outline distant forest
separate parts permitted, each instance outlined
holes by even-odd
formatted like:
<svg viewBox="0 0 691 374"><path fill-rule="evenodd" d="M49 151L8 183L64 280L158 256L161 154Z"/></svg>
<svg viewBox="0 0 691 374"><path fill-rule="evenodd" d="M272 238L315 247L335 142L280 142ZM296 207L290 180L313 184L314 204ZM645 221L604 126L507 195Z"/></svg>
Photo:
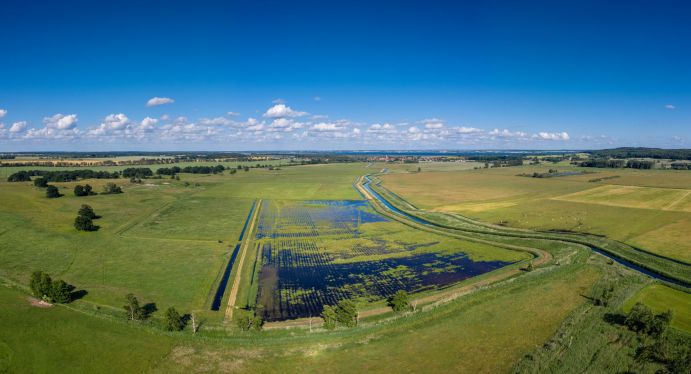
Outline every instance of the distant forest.
<svg viewBox="0 0 691 374"><path fill-rule="evenodd" d="M609 149L592 151L591 154L596 158L615 158L619 159L634 158L670 159L673 160L691 160L691 149L666 149L654 148L632 147L620 147L622 148Z"/></svg>

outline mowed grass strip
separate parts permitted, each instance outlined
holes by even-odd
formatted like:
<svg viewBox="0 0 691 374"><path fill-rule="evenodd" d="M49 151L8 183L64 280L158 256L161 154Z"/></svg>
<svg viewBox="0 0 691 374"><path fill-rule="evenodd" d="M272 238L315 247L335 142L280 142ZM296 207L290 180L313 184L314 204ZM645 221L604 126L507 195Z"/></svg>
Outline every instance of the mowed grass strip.
<svg viewBox="0 0 691 374"><path fill-rule="evenodd" d="M670 310L673 312L672 326L691 334L691 294L671 288L667 286L659 284L653 284L642 289L627 301L624 305L624 311L628 312L635 303L641 302L651 308L654 313L661 313Z"/></svg>

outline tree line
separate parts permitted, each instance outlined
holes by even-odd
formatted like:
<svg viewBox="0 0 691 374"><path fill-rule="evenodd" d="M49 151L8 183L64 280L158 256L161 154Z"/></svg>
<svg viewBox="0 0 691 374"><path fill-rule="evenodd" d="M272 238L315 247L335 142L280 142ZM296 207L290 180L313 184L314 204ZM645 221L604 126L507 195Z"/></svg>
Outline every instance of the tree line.
<svg viewBox="0 0 691 374"><path fill-rule="evenodd" d="M10 175L7 180L9 182L24 182L31 181L31 177L37 176L42 178L46 182L66 182L75 181L79 179L114 179L119 178L120 174L119 172L96 171L88 169L82 170L51 171L41 170L36 170L20 171Z"/></svg>

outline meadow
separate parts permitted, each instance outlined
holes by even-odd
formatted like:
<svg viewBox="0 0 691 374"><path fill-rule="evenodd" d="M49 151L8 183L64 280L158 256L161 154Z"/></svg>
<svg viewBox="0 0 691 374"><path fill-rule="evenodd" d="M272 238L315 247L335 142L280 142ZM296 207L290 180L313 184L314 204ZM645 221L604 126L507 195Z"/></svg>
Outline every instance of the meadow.
<svg viewBox="0 0 691 374"><path fill-rule="evenodd" d="M258 169L213 175L180 174L180 179L149 179L140 184L123 179L113 180L124 188L124 194L75 197L71 192L76 183L55 183L65 196L47 200L45 192L28 182L14 183L0 181L0 311L0 370L46 372L59 364L78 372L279 372L350 372L354 370L377 372L503 372L566 367L572 372L607 371L615 359L617 371L656 372L660 365L635 362L632 345L613 346L596 331L625 334L603 318L608 313L623 313L635 297L656 308L669 307L679 312L673 323L673 335L685 330L683 313L689 295L665 292L661 298L646 290L658 284L576 243L550 239L541 234L531 236L510 221L497 227L498 216L484 222L470 221L438 208L466 203L458 197L481 193L486 204L492 193L518 201L535 192L550 204L595 204L553 199L605 184L569 179L589 177L582 175L547 179L516 177L518 168L472 170L463 165L437 166L440 171L406 170L409 165L355 163L283 167L279 170ZM243 310L278 300L278 319L300 317L318 312L320 305L354 297L364 315L357 328L326 331L319 326L289 325L258 332L242 331L223 317L231 286L236 277L241 285L234 305ZM395 217L366 202L353 186L357 176L389 169L378 192L397 204L410 204L449 227L429 228ZM27 301L28 276L33 270L45 270L87 292L69 305L38 309ZM188 327L180 333L163 332L161 312L172 305L183 313L194 312L203 322L197 336ZM148 322L126 322L122 306L129 291L135 293L143 303L155 302L158 310ZM408 289L422 300L416 312L397 314L385 307L384 298L396 289ZM245 264L232 266L219 312L210 308L230 258L240 243L246 243ZM97 232L77 232L72 225L80 204L89 203L101 217L94 222L101 227ZM596 307L593 301L599 286L615 285L614 296L608 308ZM501 266L473 273L473 263L502 262ZM591 214L587 225L608 227L604 217ZM256 228L240 238L249 216L256 217ZM412 189L416 183L439 190L437 196ZM664 227L664 215L687 213L663 210L656 225ZM536 258L534 271L523 270L529 258ZM391 180L403 180L408 189L391 187ZM92 184L98 192L106 180L88 180ZM260 206L256 215L249 214L254 203ZM606 206L610 209L658 210ZM519 236L506 235L505 230L526 234ZM270 268L281 268L273 279ZM480 179L492 182L481 189ZM542 349L549 342L551 355Z"/></svg>
<svg viewBox="0 0 691 374"><path fill-rule="evenodd" d="M528 178L515 176L522 173L545 172L550 168L578 171L591 168L582 168L561 164L445 172L393 173L381 176L385 187L421 209L432 212L457 213L482 221L520 229L576 231L604 235L654 253L691 263L691 241L686 233L691 223L691 214L687 206L691 201L691 174L683 171L655 170L605 170L590 174L553 178ZM596 182L588 181L614 175L620 177Z"/></svg>

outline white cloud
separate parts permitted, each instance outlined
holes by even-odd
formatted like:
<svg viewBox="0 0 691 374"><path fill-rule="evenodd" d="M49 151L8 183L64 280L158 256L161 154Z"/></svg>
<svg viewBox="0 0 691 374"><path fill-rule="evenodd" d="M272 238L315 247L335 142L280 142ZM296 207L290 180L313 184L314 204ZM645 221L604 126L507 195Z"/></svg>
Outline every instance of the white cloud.
<svg viewBox="0 0 691 374"><path fill-rule="evenodd" d="M339 126L338 124L334 123L328 123L322 122L314 125L310 128L310 130L320 132L330 132L341 131L345 129L345 127L343 126Z"/></svg>
<svg viewBox="0 0 691 374"><path fill-rule="evenodd" d="M494 129L488 133L490 136L504 138L523 138L527 137L528 134L520 131L512 132L507 129L500 130L498 129Z"/></svg>
<svg viewBox="0 0 691 374"><path fill-rule="evenodd" d="M7 114L7 110L5 109L0 109L0 118L2 118Z"/></svg>
<svg viewBox="0 0 691 374"><path fill-rule="evenodd" d="M78 121L78 118L76 114L64 115L59 113L49 117L44 117L43 122L46 127L61 130L69 130L75 128Z"/></svg>
<svg viewBox="0 0 691 374"><path fill-rule="evenodd" d="M285 104L286 102L287 101L281 98L277 98L271 101L273 102L271 103L276 104Z"/></svg>
<svg viewBox="0 0 691 374"><path fill-rule="evenodd" d="M270 108L265 112L263 116L267 118L273 118L294 117L298 117L303 116L309 114L306 112L296 111L289 107L284 104L276 104Z"/></svg>
<svg viewBox="0 0 691 374"><path fill-rule="evenodd" d="M668 104L664 106L666 107L665 108L669 110L673 110L676 109L675 105L669 104Z"/></svg>
<svg viewBox="0 0 691 374"><path fill-rule="evenodd" d="M230 126L235 124L235 122L231 120L224 117L218 117L211 119L207 118L203 118L198 121L200 125L219 126Z"/></svg>
<svg viewBox="0 0 691 374"><path fill-rule="evenodd" d="M233 117L238 116L241 114L238 112L229 111L228 113L227 111L227 115Z"/></svg>
<svg viewBox="0 0 691 374"><path fill-rule="evenodd" d="M557 132L553 133L545 132L540 132L538 133L533 135L533 139L534 138L542 140L546 140L565 141L570 139L569 133L565 132Z"/></svg>
<svg viewBox="0 0 691 374"><path fill-rule="evenodd" d="M150 99L147 102L146 106L149 107L173 103L175 100L171 98L163 97L154 97Z"/></svg>
<svg viewBox="0 0 691 374"><path fill-rule="evenodd" d="M415 126L408 128L408 132L413 134L418 133L421 131Z"/></svg>
<svg viewBox="0 0 691 374"><path fill-rule="evenodd" d="M25 121L21 121L13 123L9 130L10 133L18 133L22 132L26 129L27 125L27 122Z"/></svg>
<svg viewBox="0 0 691 374"><path fill-rule="evenodd" d="M483 131L482 129L471 127L460 126L455 128L457 133L464 134L471 134L482 133Z"/></svg>

